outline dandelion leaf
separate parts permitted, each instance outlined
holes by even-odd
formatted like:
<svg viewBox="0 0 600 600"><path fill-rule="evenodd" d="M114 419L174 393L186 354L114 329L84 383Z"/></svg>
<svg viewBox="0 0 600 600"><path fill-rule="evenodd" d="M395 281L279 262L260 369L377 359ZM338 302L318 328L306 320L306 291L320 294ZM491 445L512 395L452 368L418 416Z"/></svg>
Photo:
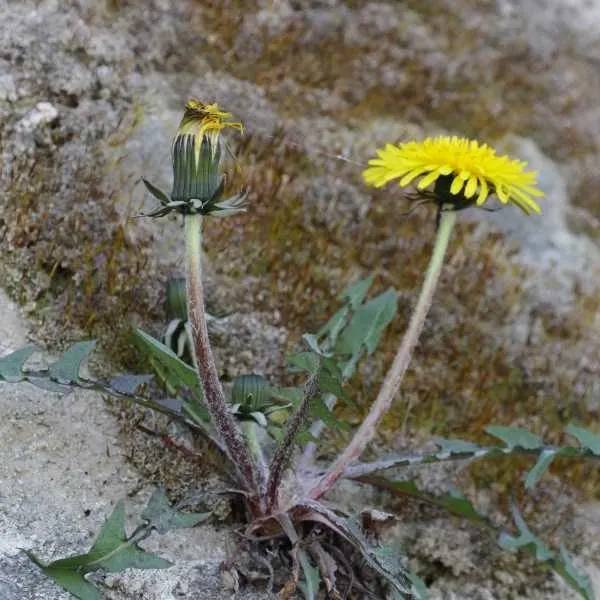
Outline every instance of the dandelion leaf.
<svg viewBox="0 0 600 600"><path fill-rule="evenodd" d="M177 510L171 506L166 495L162 489L158 488L152 495L146 507L142 513L142 518L160 534L176 529L193 527L209 518L213 514L209 512L203 513L185 513Z"/></svg>
<svg viewBox="0 0 600 600"><path fill-rule="evenodd" d="M176 393L183 389L188 389L192 391L193 395L199 399L203 398L199 381L195 369L190 366L179 358L171 349L145 332L138 328L134 332L134 342L140 350L150 358L150 361L156 363L167 387L172 387L173 391Z"/></svg>
<svg viewBox="0 0 600 600"><path fill-rule="evenodd" d="M579 571L574 565L571 557L562 544L560 550L560 554L554 565L556 571L565 581L571 588L578 592L586 600L594 600L595 596L590 581L587 576Z"/></svg>
<svg viewBox="0 0 600 600"><path fill-rule="evenodd" d="M55 567L51 562L48 566L41 561L31 552L27 551L26 554L42 571L45 575L65 590L80 600L101 600L101 596L97 589L89 582L84 578L84 574L80 571L68 568Z"/></svg>
<svg viewBox="0 0 600 600"><path fill-rule="evenodd" d="M494 426L486 426L485 431L490 435L499 439L504 442L509 449L520 448L528 450L533 450L538 449L543 446L543 440L538 436L522 428L516 427Z"/></svg>
<svg viewBox="0 0 600 600"><path fill-rule="evenodd" d="M577 439L582 447L588 450L596 456L600 456L600 436L580 427L571 424L567 426L565 431Z"/></svg>
<svg viewBox="0 0 600 600"><path fill-rule="evenodd" d="M479 446L471 442L461 440L440 438L435 440L435 444L439 446L440 450L436 455L440 458L444 458L450 455L455 454L472 453L478 450Z"/></svg>
<svg viewBox="0 0 600 600"><path fill-rule="evenodd" d="M21 381L26 378L23 373L23 369L24 365L37 348L31 346L18 350L0 358L0 380L4 380L8 382L16 382Z"/></svg>
<svg viewBox="0 0 600 600"><path fill-rule="evenodd" d="M544 448L541 452L535 465L528 473L525 479L525 487L529 489L533 488L549 467L558 454L557 450L550 448Z"/></svg>
<svg viewBox="0 0 600 600"><path fill-rule="evenodd" d="M347 286L340 295L340 299L347 301L352 310L356 310L363 302L376 277L376 273L374 273L369 276Z"/></svg>
<svg viewBox="0 0 600 600"><path fill-rule="evenodd" d="M576 569L568 552L562 546L559 553L553 552L529 530L517 507L513 504L512 511L514 521L520 535L512 536L506 532L501 532L498 538L499 545L506 550L519 549L527 552L539 561L553 569L572 589L580 594L584 600L594 600L594 594L587 576Z"/></svg>
<svg viewBox="0 0 600 600"><path fill-rule="evenodd" d="M130 568L150 569L171 567L171 563L142 549L133 541L128 540L125 531L125 515L123 502L119 502L110 517L105 521L95 542L88 553L76 555L45 564L30 552L25 553L50 579L81 600L100 600L101 596L93 585L84 578L85 574L98 570L117 572Z"/></svg>
<svg viewBox="0 0 600 600"><path fill-rule="evenodd" d="M96 341L81 341L76 343L67 350L59 360L49 365L48 372L50 379L60 384L71 384L80 382L79 374L82 362L87 359L89 355L96 345Z"/></svg>
<svg viewBox="0 0 600 600"><path fill-rule="evenodd" d="M370 355L377 347L385 329L397 314L397 293L391 288L377 296L358 308L351 318L349 323L340 336L336 348L336 352L354 357L358 356L364 347Z"/></svg>
<svg viewBox="0 0 600 600"><path fill-rule="evenodd" d="M139 388L151 381L154 375L120 375L122 376L117 376L110 379L109 386L115 391L121 394L128 395L135 395Z"/></svg>
<svg viewBox="0 0 600 600"><path fill-rule="evenodd" d="M170 568L171 563L142 549L135 543L128 540L125 529L125 513L124 504L121 500L116 506L113 512L103 525L96 541L88 553L81 557L87 570L102 569L109 572L118 572L128 568L151 569Z"/></svg>

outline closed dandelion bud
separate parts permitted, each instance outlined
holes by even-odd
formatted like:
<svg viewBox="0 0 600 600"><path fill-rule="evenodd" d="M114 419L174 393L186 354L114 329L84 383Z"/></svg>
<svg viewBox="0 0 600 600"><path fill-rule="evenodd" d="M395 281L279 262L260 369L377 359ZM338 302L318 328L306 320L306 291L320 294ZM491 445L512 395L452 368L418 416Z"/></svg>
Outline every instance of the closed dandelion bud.
<svg viewBox="0 0 600 600"><path fill-rule="evenodd" d="M251 374L253 375L243 375L236 377L233 383L231 394L231 398L232 404L239 404L249 412L262 411L269 403L270 399L269 386L267 381L263 376Z"/></svg>
<svg viewBox="0 0 600 600"><path fill-rule="evenodd" d="M274 398L272 394L272 389L265 378L259 375L240 375L234 380L231 392L231 411L240 420L253 420L262 427L267 427L269 421L275 424L284 423L288 415L287 410L292 406L288 403L283 403ZM277 419L272 417L277 414Z"/></svg>
<svg viewBox="0 0 600 600"><path fill-rule="evenodd" d="M244 132L241 122L231 121L231 113L220 111L217 104L204 104L192 98L186 105L183 117L172 144L173 186L170 197L144 179L144 183L152 195L159 200L162 206L147 216L159 217L175 211L185 215L197 214L223 216L245 211L246 194L240 194L227 199L223 198L225 178L221 172L221 160L223 152L222 129L231 128Z"/></svg>

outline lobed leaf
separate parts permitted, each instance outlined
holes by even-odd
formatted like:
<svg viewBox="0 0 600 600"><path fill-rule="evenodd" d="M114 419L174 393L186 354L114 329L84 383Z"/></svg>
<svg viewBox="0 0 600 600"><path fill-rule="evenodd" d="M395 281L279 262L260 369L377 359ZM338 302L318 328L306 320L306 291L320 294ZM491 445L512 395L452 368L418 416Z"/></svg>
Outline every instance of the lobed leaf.
<svg viewBox="0 0 600 600"><path fill-rule="evenodd" d="M347 324L347 320L350 314L350 310L348 306L344 306L335 313L331 318L315 335L322 345L328 348L334 347L340 333Z"/></svg>
<svg viewBox="0 0 600 600"><path fill-rule="evenodd" d="M89 355L96 345L96 341L83 341L77 342L66 351L59 360L48 366L48 373L51 379L60 384L71 384L80 382L79 374L82 362L87 359Z"/></svg>
<svg viewBox="0 0 600 600"><path fill-rule="evenodd" d="M340 295L340 299L347 301L352 310L356 310L364 301L376 277L376 273L372 273L371 275L347 286Z"/></svg>
<svg viewBox="0 0 600 600"><path fill-rule="evenodd" d="M158 488L152 495L146 507L142 513L142 518L147 521L148 525L154 529L160 534L176 529L193 527L202 522L206 521L212 514L211 512L201 513L184 513L177 510L170 504L163 489Z"/></svg>
<svg viewBox="0 0 600 600"><path fill-rule="evenodd" d="M125 513L124 504L121 500L116 506L112 514L105 522L96 540L88 554L78 557L82 566L87 570L102 569L109 572L118 572L128 568L151 569L169 568L172 564L162 558L142 550L134 541L128 539L125 530ZM61 563L57 561L53 564ZM73 559L65 559L69 561Z"/></svg>
<svg viewBox="0 0 600 600"><path fill-rule="evenodd" d="M37 349L33 346L29 346L18 350L0 358L0 378L8 382L17 382L25 379L23 372L24 365L31 356Z"/></svg>
<svg viewBox="0 0 600 600"><path fill-rule="evenodd" d="M508 448L522 448L528 450L532 450L539 449L543 444L542 438L532 433L525 429L517 427L493 426L488 426L484 428L487 433L499 439L505 443Z"/></svg>
<svg viewBox="0 0 600 600"><path fill-rule="evenodd" d="M153 375L119 375L121 376L116 376L110 379L109 386L115 391L121 394L128 395L135 395L139 389L141 387L153 379Z"/></svg>
<svg viewBox="0 0 600 600"><path fill-rule="evenodd" d="M319 367L320 363L320 356L312 352L302 352L286 356L289 365L301 371L305 371L311 374L315 373Z"/></svg>
<svg viewBox="0 0 600 600"><path fill-rule="evenodd" d="M138 347L142 351L158 364L167 384L172 387L175 393L187 389L191 390L193 396L200 400L203 396L199 380L195 369L183 361L168 347L145 332L138 328L134 332L134 342Z"/></svg>
<svg viewBox="0 0 600 600"><path fill-rule="evenodd" d="M375 273L370 276L360 280L346 287L339 297L346 305L339 309L329 321L319 330L315 336L324 345L328 348L332 348L336 343L339 335L347 324L352 311L356 311L363 302L375 278ZM326 337L326 341L322 339Z"/></svg>
<svg viewBox="0 0 600 600"><path fill-rule="evenodd" d="M595 596L594 592L588 577L580 572L574 565L571 556L561 544L559 557L554 560L554 568L558 574L562 577L569 586L576 591L586 600L594 600Z"/></svg>
<svg viewBox="0 0 600 600"><path fill-rule="evenodd" d="M455 439L449 439L439 438L435 440L436 445L438 445L440 449L436 456L442 459L453 454L475 453L479 448L477 444L467 441Z"/></svg>
<svg viewBox="0 0 600 600"><path fill-rule="evenodd" d="M584 449L586 449L596 456L600 456L600 436L595 434L590 431L572 424L569 424L565 430L569 434L576 438Z"/></svg>
<svg viewBox="0 0 600 600"><path fill-rule="evenodd" d="M420 490L414 480L394 481L383 476L358 476L356 480L399 495L412 497L420 501L446 509L452 514L482 524L496 532L498 543L503 550L519 550L527 552L539 562L554 570L571 588L579 593L586 600L594 600L593 592L587 577L576 569L569 554L561 546L560 553L554 552L528 528L517 507L513 505L512 510L514 522L518 530L518 535L513 535L497 526L485 515L477 511L474 505L457 490L438 496ZM410 571L406 574L410 578ZM418 582L414 585L418 588Z"/></svg>
<svg viewBox="0 0 600 600"><path fill-rule="evenodd" d="M336 348L336 353L357 356L362 351L363 345L369 354L373 353L377 346L385 329L397 314L397 293L391 288L364 304L357 308L348 325L341 333Z"/></svg>
<svg viewBox="0 0 600 600"><path fill-rule="evenodd" d="M527 474L525 480L525 485L526 489L532 489L549 467L558 454L558 451L552 448L544 448L541 452L535 465Z"/></svg>
<svg viewBox="0 0 600 600"><path fill-rule="evenodd" d="M38 559L32 552L26 552L27 556L49 577L60 586L81 600L99 600L100 596L95 587L84 578L85 574L98 570L117 572L130 568L150 569L171 567L171 563L157 556L147 552L138 546L134 535L130 540L126 537L124 504L121 500L116 506L113 512L105 522L102 527L97 538L89 552L57 560L47 564ZM142 536L147 537L149 530Z"/></svg>
<svg viewBox="0 0 600 600"><path fill-rule="evenodd" d="M89 582L84 577L83 573L79 571L62 568L53 567L52 564L47 565L41 561L30 551L24 551L30 560L40 568L45 575L65 590L80 600L101 600L100 592Z"/></svg>
<svg viewBox="0 0 600 600"><path fill-rule="evenodd" d="M562 546L559 553L553 552L529 530L517 507L513 504L512 511L514 520L519 532L519 536L512 536L505 532L501 532L498 538L499 545L506 550L518 549L526 551L539 561L546 564L562 577L565 582L575 591L579 593L585 600L594 600L594 593L588 578L576 569L569 554Z"/></svg>

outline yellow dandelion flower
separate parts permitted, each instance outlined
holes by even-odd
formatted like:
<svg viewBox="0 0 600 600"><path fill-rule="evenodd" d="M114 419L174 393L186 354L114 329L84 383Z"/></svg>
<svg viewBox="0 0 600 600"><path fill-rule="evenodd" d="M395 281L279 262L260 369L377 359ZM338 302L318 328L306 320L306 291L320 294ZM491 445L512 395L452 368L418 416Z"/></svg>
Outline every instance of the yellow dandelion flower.
<svg viewBox="0 0 600 600"><path fill-rule="evenodd" d="M426 139L422 142L408 142L397 145L387 144L385 148L377 150L378 158L369 161L369 167L362 173L366 183L375 187L381 187L393 180L399 179L399 185L405 187L418 178L417 189L423 190L435 183L434 191L439 202L453 204L457 209L472 205L482 206L492 193L504 204L512 203L528 214L542 212L534 197L543 197L543 192L537 188L537 171L525 171L526 162L511 159L507 156L498 156L495 150L488 145L464 138L441 136Z"/></svg>
<svg viewBox="0 0 600 600"><path fill-rule="evenodd" d="M194 144L196 159L198 160L202 141L205 136L210 140L213 153L215 153L219 145L220 133L224 128L233 128L243 133L243 126L241 122L231 121L232 113L221 111L217 103L205 104L196 99L191 99L186 103L185 110L183 117L176 134L175 140L188 135L194 137Z"/></svg>

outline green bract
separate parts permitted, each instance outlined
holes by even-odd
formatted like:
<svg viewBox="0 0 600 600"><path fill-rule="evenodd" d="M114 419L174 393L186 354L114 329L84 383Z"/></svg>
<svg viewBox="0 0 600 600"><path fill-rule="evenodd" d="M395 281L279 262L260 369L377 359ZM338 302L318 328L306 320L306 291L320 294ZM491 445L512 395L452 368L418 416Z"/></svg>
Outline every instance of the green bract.
<svg viewBox="0 0 600 600"><path fill-rule="evenodd" d="M228 198L224 198L225 177L221 174L221 159L222 155L220 138L214 135L203 134L199 146L195 135L186 133L176 135L172 149L173 179L172 192L170 196L146 180L142 179L149 192L160 202L161 206L145 216L161 217L173 212L188 215L198 214L203 215L227 216L246 211L246 193L241 193Z"/></svg>

